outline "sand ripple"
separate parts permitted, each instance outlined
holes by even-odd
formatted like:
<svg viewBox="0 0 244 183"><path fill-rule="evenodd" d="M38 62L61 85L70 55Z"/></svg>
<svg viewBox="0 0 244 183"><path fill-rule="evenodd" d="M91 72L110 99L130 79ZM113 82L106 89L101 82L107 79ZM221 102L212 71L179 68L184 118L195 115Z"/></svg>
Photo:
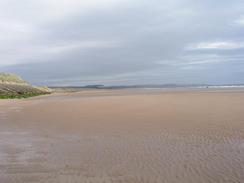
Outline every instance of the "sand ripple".
<svg viewBox="0 0 244 183"><path fill-rule="evenodd" d="M1 132L0 159L0 177L3 182L11 183L26 182L64 183L69 182L75 183L80 181L90 183L118 182L134 183L138 182L143 183L151 182L155 183L168 182L226 182L242 182L244 179L244 152L243 139L221 138L210 140L206 137L193 134L189 134L185 136L180 136L163 132L160 134L148 136L98 136L84 137L72 134L63 136L49 136L45 137L23 132Z"/></svg>

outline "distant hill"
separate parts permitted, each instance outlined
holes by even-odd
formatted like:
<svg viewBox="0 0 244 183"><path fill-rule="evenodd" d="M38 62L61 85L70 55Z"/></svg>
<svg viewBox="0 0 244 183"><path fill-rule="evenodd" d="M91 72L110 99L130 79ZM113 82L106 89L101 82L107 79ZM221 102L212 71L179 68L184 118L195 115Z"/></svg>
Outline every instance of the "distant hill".
<svg viewBox="0 0 244 183"><path fill-rule="evenodd" d="M31 85L20 77L14 74L4 73L0 73L0 99L9 98L24 98L41 95L47 94L51 93L51 90L49 88L45 87L36 87Z"/></svg>

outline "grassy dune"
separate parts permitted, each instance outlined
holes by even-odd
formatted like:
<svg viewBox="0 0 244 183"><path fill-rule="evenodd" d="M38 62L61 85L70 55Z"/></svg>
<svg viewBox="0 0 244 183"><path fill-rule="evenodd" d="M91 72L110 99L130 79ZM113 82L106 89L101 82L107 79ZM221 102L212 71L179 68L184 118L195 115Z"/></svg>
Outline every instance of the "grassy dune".
<svg viewBox="0 0 244 183"><path fill-rule="evenodd" d="M0 99L17 98L25 98L42 95L51 93L51 90L46 87L35 87L29 84L18 76L13 74L4 73L0 73Z"/></svg>
<svg viewBox="0 0 244 183"><path fill-rule="evenodd" d="M11 84L9 83L15 84L19 84L25 85L29 84L20 77L14 74L6 73L0 73L0 83L7 83Z"/></svg>

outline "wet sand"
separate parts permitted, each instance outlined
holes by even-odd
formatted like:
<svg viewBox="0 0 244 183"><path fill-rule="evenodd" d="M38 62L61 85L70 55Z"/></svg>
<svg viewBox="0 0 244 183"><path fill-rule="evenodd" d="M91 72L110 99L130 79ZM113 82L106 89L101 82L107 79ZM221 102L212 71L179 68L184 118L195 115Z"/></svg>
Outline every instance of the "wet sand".
<svg viewBox="0 0 244 183"><path fill-rule="evenodd" d="M95 91L91 90L77 93L66 93L21 100L0 100L0 182L7 183L165 183L244 183L244 90L194 91L157 91L107 90Z"/></svg>

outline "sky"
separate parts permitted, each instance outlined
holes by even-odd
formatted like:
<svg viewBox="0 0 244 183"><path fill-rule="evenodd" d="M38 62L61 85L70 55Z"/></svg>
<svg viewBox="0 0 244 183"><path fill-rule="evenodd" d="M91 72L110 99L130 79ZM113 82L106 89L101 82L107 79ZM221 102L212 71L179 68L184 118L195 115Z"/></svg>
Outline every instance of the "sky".
<svg viewBox="0 0 244 183"><path fill-rule="evenodd" d="M60 86L97 84L112 85L158 84L174 83L179 84L244 84L244 0L149 0L36 0L0 0L0 71L18 74L33 84L40 85Z"/></svg>

